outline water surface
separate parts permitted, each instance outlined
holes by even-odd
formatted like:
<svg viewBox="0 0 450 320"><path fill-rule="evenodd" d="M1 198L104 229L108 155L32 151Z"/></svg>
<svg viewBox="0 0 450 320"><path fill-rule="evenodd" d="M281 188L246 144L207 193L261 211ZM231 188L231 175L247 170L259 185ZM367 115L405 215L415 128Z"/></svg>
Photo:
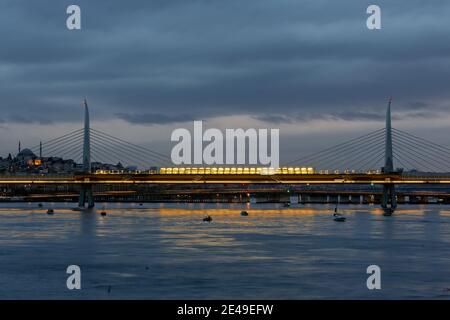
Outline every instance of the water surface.
<svg viewBox="0 0 450 320"><path fill-rule="evenodd" d="M404 205L391 217L385 217L377 206L341 206L340 210L348 219L343 224L332 220L333 207L325 205L300 205L287 208L273 204L232 205L226 204L105 204L108 215L103 217L97 212L78 212L70 210L73 204L45 203L42 209L35 203L2 203L0 210L0 298L7 299L202 299L236 298L247 299L325 299L431 298L446 299L450 297L450 207L435 205L420 206ZM382 290L368 290L366 286L366 267L373 264L379 265L382 272ZM68 265L79 265L82 273L82 290L68 290L66 286L66 269ZM201 220L207 213L213 217L213 223L205 223ZM45 213L48 207L54 207L55 213L52 217ZM244 217L239 214L242 209L248 210L250 216Z"/></svg>

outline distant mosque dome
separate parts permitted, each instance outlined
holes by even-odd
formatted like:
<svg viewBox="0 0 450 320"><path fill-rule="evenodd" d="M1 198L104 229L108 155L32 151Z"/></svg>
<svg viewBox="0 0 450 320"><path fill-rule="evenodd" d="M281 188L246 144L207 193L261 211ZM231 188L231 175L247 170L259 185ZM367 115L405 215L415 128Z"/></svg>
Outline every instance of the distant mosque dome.
<svg viewBox="0 0 450 320"><path fill-rule="evenodd" d="M22 150L17 154L18 159L19 158L25 158L36 157L36 156L30 149L26 148Z"/></svg>

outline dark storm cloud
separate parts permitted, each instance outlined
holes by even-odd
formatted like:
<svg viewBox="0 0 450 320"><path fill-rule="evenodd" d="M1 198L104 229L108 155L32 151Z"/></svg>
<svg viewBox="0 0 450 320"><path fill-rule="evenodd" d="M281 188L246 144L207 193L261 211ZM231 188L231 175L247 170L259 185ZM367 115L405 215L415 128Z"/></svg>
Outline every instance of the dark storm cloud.
<svg viewBox="0 0 450 320"><path fill-rule="evenodd" d="M150 124L148 125L157 124L169 124L178 122L191 121L196 120L192 116L187 114L172 116L170 116L163 114L148 113L144 114L135 114L117 113L116 115L117 117L130 123L141 124Z"/></svg>
<svg viewBox="0 0 450 320"><path fill-rule="evenodd" d="M315 119L326 120L335 120L358 121L385 121L385 113L377 111L345 111L336 113L318 114L313 112L305 114L292 113L288 115L281 115L265 114L253 116L254 119L268 123L274 123L278 124L283 123L294 123L311 121ZM416 111L396 113L392 114L392 120L403 120L408 119L412 120L417 119L432 118L437 117L443 114L443 111L437 110L433 114L428 111Z"/></svg>
<svg viewBox="0 0 450 320"><path fill-rule="evenodd" d="M0 30L2 42L0 53L0 109L6 121L17 122L49 123L80 120L80 101L86 96L92 107L93 118L99 120L120 118L131 123L148 124L168 124L179 121L237 114L251 114L257 119L270 122L289 122L306 119L382 120L387 98L391 94L395 96L394 110L410 113L411 119L447 110L450 94L447 87L450 74L450 31L448 24L450 5L449 1L376 1L382 8L383 30L370 32L365 26L367 1L328 1L274 0L242 1L196 0L94 1L80 0L74 1L42 0L31 3L23 0L4 0L0 6ZM68 31L65 27L65 8L74 2L82 7L82 31Z"/></svg>

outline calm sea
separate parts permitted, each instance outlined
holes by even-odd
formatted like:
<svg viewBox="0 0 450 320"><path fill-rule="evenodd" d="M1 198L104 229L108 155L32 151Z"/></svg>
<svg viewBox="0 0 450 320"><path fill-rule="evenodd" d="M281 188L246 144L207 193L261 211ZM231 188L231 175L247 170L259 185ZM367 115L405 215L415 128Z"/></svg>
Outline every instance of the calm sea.
<svg viewBox="0 0 450 320"><path fill-rule="evenodd" d="M206 299L229 298L252 299L345 299L450 298L450 206L429 205L425 206L405 205L400 207L392 217L385 217L377 206L340 206L341 213L347 217L347 222L335 222L332 217L333 207L324 205L300 205L287 208L272 204L231 205L225 204L106 204L107 217L100 216L99 210L91 212L77 212L70 209L73 204L47 203L40 209L36 203L2 203L0 210L0 299ZM78 265L81 269L81 290L68 290L66 286L66 270L69 265ZM381 269L381 290L367 290L368 265L378 265ZM214 219L211 223L203 223L202 218L208 214ZM51 217L45 213L51 206L56 213ZM249 216L240 216L240 210L249 211Z"/></svg>

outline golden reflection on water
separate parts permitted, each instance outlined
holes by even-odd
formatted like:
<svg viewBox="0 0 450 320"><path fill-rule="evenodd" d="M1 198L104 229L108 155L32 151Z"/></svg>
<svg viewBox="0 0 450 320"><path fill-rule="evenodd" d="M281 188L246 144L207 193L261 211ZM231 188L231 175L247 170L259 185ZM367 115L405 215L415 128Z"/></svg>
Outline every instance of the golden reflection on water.
<svg viewBox="0 0 450 320"><path fill-rule="evenodd" d="M450 210L439 210L439 215L442 216L446 217L450 217Z"/></svg>
<svg viewBox="0 0 450 320"><path fill-rule="evenodd" d="M432 211L430 210L426 210L426 209L422 207L417 207L419 208L409 209L397 208L394 213L394 215L410 215L421 216L426 214L426 213ZM385 211L381 208L372 208L374 209L367 211L370 213L376 215L383 215Z"/></svg>
<svg viewBox="0 0 450 320"><path fill-rule="evenodd" d="M219 208L221 209L213 208L200 208L192 209L170 208L160 208L162 209L157 209L157 213L164 215L184 215L201 214L206 215L227 216L233 216L240 215L241 209ZM332 210L324 208L325 209L309 208L292 208L288 209L282 208L277 209L276 208L272 209L246 209L250 217L251 214L262 215L277 215L279 216L308 215L328 214L332 213Z"/></svg>
<svg viewBox="0 0 450 320"><path fill-rule="evenodd" d="M0 230L3 234L0 243L22 242L26 239L55 239L73 236L74 231L80 235L88 235L103 237L114 235L128 237L146 228L154 228L144 232L155 233L162 244L170 244L174 248L191 248L195 251L199 246L216 247L239 246L243 239L236 239L235 234L257 234L261 235L274 234L310 234L321 235L331 231L326 228L342 228L351 233L355 225L351 223L360 221L350 217L344 225L335 225L332 216L335 206L331 204L327 205L297 205L287 208L277 205L233 204L146 204L142 206L130 203L114 204L97 204L97 209L85 212L73 211L70 204L58 204L48 203L39 209L35 203L25 207L0 207L0 216L7 216L16 223L9 226L0 224ZM395 211L395 215L423 216L431 212L439 212L439 216L450 217L450 210L436 210L436 207L422 205L413 207L401 206ZM380 216L384 213L379 206L343 206L338 207L338 213L351 216L363 213ZM211 224L202 222L202 217L209 215L214 219ZM100 213L102 206L106 207L107 217L101 217ZM51 216L45 214L51 206L56 212ZM250 216L244 217L239 214L243 210L247 210ZM367 224L368 231L376 225ZM12 216L20 217L13 220Z"/></svg>

